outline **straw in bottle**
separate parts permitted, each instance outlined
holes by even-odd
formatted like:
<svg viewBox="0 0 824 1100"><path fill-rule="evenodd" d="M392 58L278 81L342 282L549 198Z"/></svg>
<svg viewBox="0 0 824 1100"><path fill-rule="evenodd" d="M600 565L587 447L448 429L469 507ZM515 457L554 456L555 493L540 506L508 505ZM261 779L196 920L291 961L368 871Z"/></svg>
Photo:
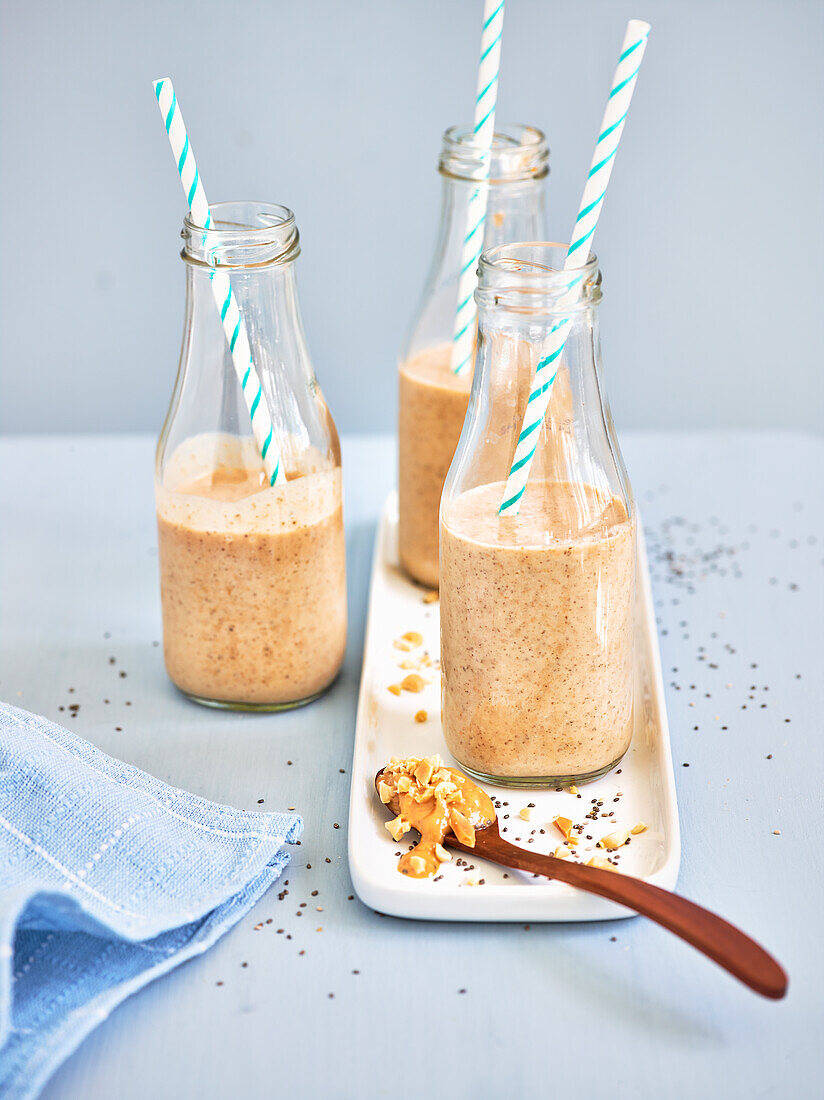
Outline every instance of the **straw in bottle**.
<svg viewBox="0 0 824 1100"><path fill-rule="evenodd" d="M253 434L262 460L266 477L270 485L285 482L286 477L276 440L271 417L254 364L246 329L228 274L218 269L210 270L212 292L250 417ZM207 230L213 227L209 206L172 82L168 77L152 82L193 222Z"/></svg>
<svg viewBox="0 0 824 1100"><path fill-rule="evenodd" d="M470 367L475 339L476 309L474 294L477 277L476 273L483 245L488 197L488 178L494 132L505 0L485 0L474 124L473 131L476 147L480 147L485 173L474 188L468 204L466 232L463 245L451 363L455 374L465 374Z"/></svg>
<svg viewBox="0 0 824 1100"><path fill-rule="evenodd" d="M573 231L564 266L570 277L560 306L571 305L584 275L577 269L585 264L602 206L650 30L649 23L632 19L628 25L622 49ZM570 314L562 317L551 328L533 379L525 415L499 511L500 515L517 515L525 489L560 360L573 320Z"/></svg>

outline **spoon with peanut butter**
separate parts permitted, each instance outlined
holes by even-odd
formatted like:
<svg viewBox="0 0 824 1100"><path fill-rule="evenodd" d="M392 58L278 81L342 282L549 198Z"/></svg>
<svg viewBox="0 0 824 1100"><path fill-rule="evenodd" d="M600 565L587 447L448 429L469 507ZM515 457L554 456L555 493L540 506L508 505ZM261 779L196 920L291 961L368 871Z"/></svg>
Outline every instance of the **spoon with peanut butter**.
<svg viewBox="0 0 824 1100"><path fill-rule="evenodd" d="M756 942L722 918L679 895L619 872L612 864L586 865L555 856L528 851L501 838L493 800L475 783L457 769L445 766L438 755L422 758L394 759L376 775L375 784L381 802L396 816L385 827L396 842L413 829L421 835L418 843L400 857L397 871L412 878L424 879L434 875L442 863L451 861L450 847L507 866L567 883L623 905L657 922L695 947L756 992L774 1000L786 995L788 979L781 965Z"/></svg>

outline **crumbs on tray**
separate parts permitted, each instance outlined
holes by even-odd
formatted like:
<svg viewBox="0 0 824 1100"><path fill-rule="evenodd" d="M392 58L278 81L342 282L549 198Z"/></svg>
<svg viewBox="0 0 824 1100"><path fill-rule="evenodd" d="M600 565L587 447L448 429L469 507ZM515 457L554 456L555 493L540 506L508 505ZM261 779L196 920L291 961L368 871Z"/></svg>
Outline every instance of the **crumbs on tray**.
<svg viewBox="0 0 824 1100"><path fill-rule="evenodd" d="M396 696L400 696L403 692L420 693L430 681L421 676L421 672L438 672L440 668L440 661L431 657L427 650L421 651L424 641L423 636L417 631L410 630L393 640L392 644L395 649L410 655L399 662L398 667L407 674L401 681L387 685L387 691ZM415 721L425 721L427 718L419 718L416 714Z"/></svg>

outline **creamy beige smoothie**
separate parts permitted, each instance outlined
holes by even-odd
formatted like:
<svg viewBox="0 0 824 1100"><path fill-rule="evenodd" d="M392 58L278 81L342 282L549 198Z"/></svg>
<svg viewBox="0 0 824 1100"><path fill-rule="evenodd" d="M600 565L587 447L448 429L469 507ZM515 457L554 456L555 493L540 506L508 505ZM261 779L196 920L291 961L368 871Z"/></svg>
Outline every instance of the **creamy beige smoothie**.
<svg viewBox="0 0 824 1100"><path fill-rule="evenodd" d="M522 782L592 778L613 766L630 746L633 722L633 646L635 558L635 523L620 500L591 486L557 481L529 482L518 516L498 517L505 483L487 484L462 493L445 507L441 528L441 640L443 728L448 747L460 765L480 776Z"/></svg>
<svg viewBox="0 0 824 1100"><path fill-rule="evenodd" d="M451 368L451 344L425 350L402 364L400 370L399 413L399 550L401 565L409 575L422 584L437 588L439 576L438 553L438 515L443 485L458 443L466 413L471 385L471 371L464 375L455 375Z"/></svg>
<svg viewBox="0 0 824 1100"><path fill-rule="evenodd" d="M399 554L402 567L415 581L436 588L439 583L439 509L444 483L458 443L466 414L473 374L458 376L451 370L451 344L425 350L400 366L399 419ZM502 377L495 381L496 401L487 414L486 434L503 436L524 417L520 393L529 387L535 369L536 351L533 345L496 334L492 339L495 369ZM572 431L571 397L567 367L560 366L546 417L547 440L537 458L535 471L539 476L560 477L567 466L564 451Z"/></svg>
<svg viewBox="0 0 824 1100"><path fill-rule="evenodd" d="M284 485L268 487L251 441L218 435L196 437L176 450L156 491L165 659L169 676L181 690L200 699L259 706L287 705L312 698L330 684L340 668L346 644L345 550L339 468L296 471Z"/></svg>

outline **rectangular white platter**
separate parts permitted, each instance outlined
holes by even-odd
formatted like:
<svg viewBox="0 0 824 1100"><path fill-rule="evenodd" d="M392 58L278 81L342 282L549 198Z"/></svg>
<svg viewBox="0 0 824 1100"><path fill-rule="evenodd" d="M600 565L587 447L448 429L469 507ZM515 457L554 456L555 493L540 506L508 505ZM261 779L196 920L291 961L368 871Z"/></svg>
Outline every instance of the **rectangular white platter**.
<svg viewBox="0 0 824 1100"><path fill-rule="evenodd" d="M399 568L397 553L397 496L387 498L376 540L353 758L348 843L350 869L356 893L364 903L385 914L420 919L478 921L577 921L612 919L634 915L628 909L575 888L466 856L465 865L443 864L439 881L411 879L397 872L399 846L383 827L389 816L375 794L374 776L391 758L439 753L449 765L454 763L445 745L440 723L440 674L426 667L419 671L427 682L422 692L393 694L387 689L409 673L399 666L422 652L404 652L392 644L406 632L417 631L424 637L422 649L435 659L439 652L439 604L424 602L425 590L408 580ZM551 853L563 840L551 821L558 814L585 825L578 849L581 860L606 853L594 846L599 838L618 828L629 829L641 821L648 827L620 852L620 870L671 890L676 882L680 859L680 838L669 736L646 550L639 522L636 639L635 725L632 745L617 770L579 789L580 798L568 792L516 790L485 785L490 795L504 803L498 811L505 838L531 850ZM615 817L585 820L593 799L603 800L602 813L613 811ZM533 802L531 820L523 820L518 812ZM427 721L416 723L415 714L425 709Z"/></svg>

